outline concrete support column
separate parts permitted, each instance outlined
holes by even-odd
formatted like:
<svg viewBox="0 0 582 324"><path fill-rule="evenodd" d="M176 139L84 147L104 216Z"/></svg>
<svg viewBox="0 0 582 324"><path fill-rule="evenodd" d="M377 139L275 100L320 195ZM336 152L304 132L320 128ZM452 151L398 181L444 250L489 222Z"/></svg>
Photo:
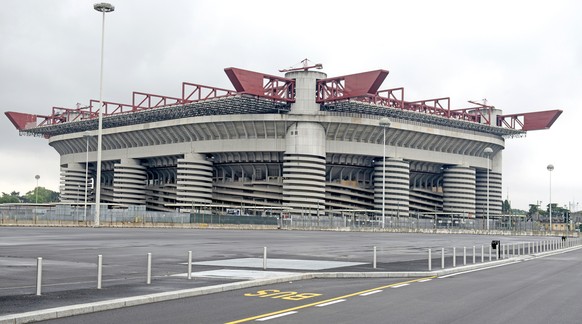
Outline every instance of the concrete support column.
<svg viewBox="0 0 582 324"><path fill-rule="evenodd" d="M133 205L145 205L146 201L146 178L147 180L146 168L140 164L139 160L133 159L122 159L120 163L115 163L114 166L113 191L113 202L115 203Z"/></svg>
<svg viewBox="0 0 582 324"><path fill-rule="evenodd" d="M500 215L502 212L502 177L501 173L489 171L489 213L490 217L494 215ZM487 210L487 170L478 170L476 173L476 215L480 218L486 218Z"/></svg>
<svg viewBox="0 0 582 324"><path fill-rule="evenodd" d="M190 208L194 205L208 204L212 204L212 196L213 184L212 180L213 172L213 162L208 160L205 155L196 153L185 154L183 158L177 160L177 203L184 208Z"/></svg>
<svg viewBox="0 0 582 324"><path fill-rule="evenodd" d="M409 209L410 173L409 162L396 158L389 158L385 160L386 166L386 178L385 182L386 186L385 191L386 192L385 203L386 217L405 217L409 216ZM382 160L375 162L374 175L374 205L377 210L382 211L383 175L383 167Z"/></svg>
<svg viewBox="0 0 582 324"><path fill-rule="evenodd" d="M326 168L325 133L323 126L317 123L307 122L295 123L287 129L286 140L286 150L284 155L283 168L283 205L293 209L292 214L302 214L319 215L325 208L325 172Z"/></svg>
<svg viewBox="0 0 582 324"><path fill-rule="evenodd" d="M291 109L290 114L304 114L315 115L319 113L321 105L316 102L316 80L328 78L325 73L314 71L295 71L286 73L284 77L296 80L295 81L295 102L291 104Z"/></svg>
<svg viewBox="0 0 582 324"><path fill-rule="evenodd" d="M84 204L85 187L88 185L85 180L85 164L75 163L69 163L69 164L61 166L60 171L60 194L61 202L75 204ZM91 176L89 173L89 180Z"/></svg>
<svg viewBox="0 0 582 324"><path fill-rule="evenodd" d="M446 213L456 213L471 216L475 216L476 206L476 178L474 169L464 166L451 166L444 170L443 175L443 211Z"/></svg>

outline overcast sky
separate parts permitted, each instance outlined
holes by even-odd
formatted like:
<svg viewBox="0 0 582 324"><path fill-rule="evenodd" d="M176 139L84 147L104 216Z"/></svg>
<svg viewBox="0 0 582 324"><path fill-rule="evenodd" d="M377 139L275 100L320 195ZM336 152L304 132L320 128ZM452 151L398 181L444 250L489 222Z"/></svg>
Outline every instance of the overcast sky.
<svg viewBox="0 0 582 324"><path fill-rule="evenodd" d="M332 1L177 1L115 0L115 12L106 15L104 100L131 103L131 91L141 91L180 97L181 82L185 81L233 89L222 69L230 66L278 75L278 69L295 65L305 58L322 64L329 77L385 68L391 72L380 89L404 86L409 101L450 96L453 109L465 107L467 100L485 100L507 114L556 109L565 111L550 130L530 131L525 138L507 139L503 159L503 198L509 198L513 208L527 209L530 203L548 204L550 192L550 176L545 166L553 163L551 200L562 206L575 202L573 210L582 209L577 205L582 196L582 172L580 148L582 110L582 1ZM0 16L0 110L50 115L52 106L71 107L99 97L99 67L101 32L101 14L93 10L94 1L76 0L3 0ZM3 114L0 118L0 192L20 191L22 195L36 186L35 174L40 175L39 185L57 191L59 187L59 156L43 138L21 136Z"/></svg>

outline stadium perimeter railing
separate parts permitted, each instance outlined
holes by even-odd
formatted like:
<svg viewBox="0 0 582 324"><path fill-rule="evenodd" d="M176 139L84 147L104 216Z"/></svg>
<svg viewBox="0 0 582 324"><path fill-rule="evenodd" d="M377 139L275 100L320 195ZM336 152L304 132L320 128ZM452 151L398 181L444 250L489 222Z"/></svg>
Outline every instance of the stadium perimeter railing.
<svg viewBox="0 0 582 324"><path fill-rule="evenodd" d="M426 215L416 214L406 217L385 216L384 220L380 216L362 212L322 213L316 216L308 211L304 214L289 214L282 212L273 213L262 211L262 216L254 211L255 215L242 215L232 214L232 209L197 210L195 213L185 212L152 211L137 208L133 209L102 209L100 221L100 226L176 226L243 225L258 225L286 229L338 230L419 231L438 231L465 232L486 230L486 220L452 215ZM72 205L14 205L0 205L0 225L93 226L94 215L91 209ZM490 231L507 231L512 233L535 234L543 235L550 232L546 223L528 220L523 217L502 217L490 219L489 227ZM559 233L570 234L568 229L558 230L554 228L553 234Z"/></svg>

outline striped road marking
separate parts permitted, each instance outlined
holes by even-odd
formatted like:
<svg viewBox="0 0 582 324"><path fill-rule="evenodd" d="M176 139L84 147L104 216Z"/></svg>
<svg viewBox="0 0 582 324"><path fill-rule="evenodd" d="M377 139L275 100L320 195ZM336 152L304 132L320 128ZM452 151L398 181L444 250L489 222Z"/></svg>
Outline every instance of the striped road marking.
<svg viewBox="0 0 582 324"><path fill-rule="evenodd" d="M321 304L316 305L315 307L323 307L338 303L340 303L346 301L346 299L341 299L339 300L335 300L327 303Z"/></svg>
<svg viewBox="0 0 582 324"><path fill-rule="evenodd" d="M372 291L365 293L358 295L360 296L367 296L378 293L382 292L384 290L374 290L376 291Z"/></svg>
<svg viewBox="0 0 582 324"><path fill-rule="evenodd" d="M278 318L285 316L290 315L297 313L297 311L292 311L288 312L266 317L260 319L255 320L257 321L265 321L273 319Z"/></svg>
<svg viewBox="0 0 582 324"><path fill-rule="evenodd" d="M274 316L279 315L284 316L296 313L297 310L304 309L321 305L326 304L331 305L331 302L340 301L344 301L350 297L359 296L369 293L375 293L394 286L398 286L401 287L405 285L409 285L411 283L418 282L422 280L435 278L434 276L430 277L420 278L403 282L400 282L384 286L374 288L349 294L321 301L285 309L269 313L262 314L237 320L225 323L228 324L235 324L253 321L263 320L275 318Z"/></svg>

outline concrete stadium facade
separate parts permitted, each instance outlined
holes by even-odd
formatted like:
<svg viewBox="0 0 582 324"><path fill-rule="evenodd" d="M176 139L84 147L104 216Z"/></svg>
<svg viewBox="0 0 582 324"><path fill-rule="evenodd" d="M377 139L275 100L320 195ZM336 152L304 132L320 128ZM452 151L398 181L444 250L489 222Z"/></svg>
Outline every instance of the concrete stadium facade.
<svg viewBox="0 0 582 324"><path fill-rule="evenodd" d="M377 216L384 206L388 216L407 216L413 213L450 213L485 218L488 200L490 215L500 215L502 207L502 154L507 136L522 136L524 131L472 121L456 120L415 111L407 111L360 100L341 100L318 102L318 82L329 79L324 73L307 69L287 72L284 79L293 81L292 101L284 102L251 95L233 81L239 93L227 96L187 103L179 103L158 108L104 117L102 170L102 203L143 206L151 210L186 210L214 205L253 207L251 213L261 214L261 208L284 208L290 213L317 214L342 210L374 210ZM61 198L63 202L83 203L86 187L91 201L95 199L92 184L95 180L97 140L94 120L83 118L53 125L33 127L27 131L36 134L50 135L49 144L60 154L61 174ZM380 120L385 117L389 118L390 126L381 125ZM494 116L502 114L498 109L490 109ZM492 153L486 155L485 148L492 148Z"/></svg>

